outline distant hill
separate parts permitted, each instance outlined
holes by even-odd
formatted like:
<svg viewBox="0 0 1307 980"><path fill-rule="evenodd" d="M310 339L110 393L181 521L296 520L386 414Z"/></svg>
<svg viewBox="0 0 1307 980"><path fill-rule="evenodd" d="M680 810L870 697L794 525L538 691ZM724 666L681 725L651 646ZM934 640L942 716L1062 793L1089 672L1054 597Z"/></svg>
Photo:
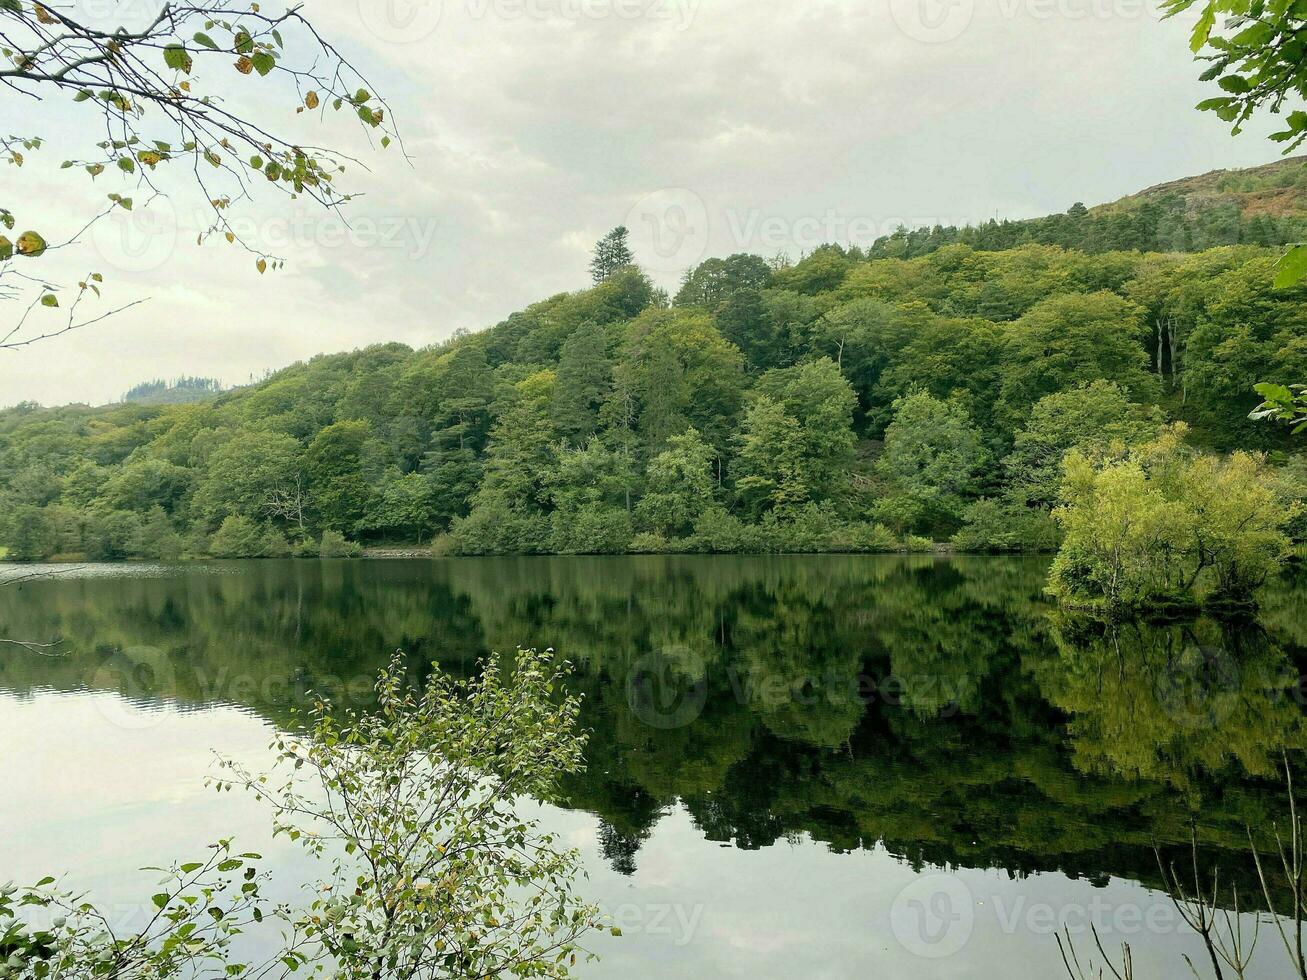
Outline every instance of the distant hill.
<svg viewBox="0 0 1307 980"><path fill-rule="evenodd" d="M149 405L184 404L204 401L215 397L223 391L223 384L217 379L198 377L182 377L170 382L159 379L138 384L125 393L121 398L121 402Z"/></svg>
<svg viewBox="0 0 1307 980"><path fill-rule="evenodd" d="M909 258L925 255L949 244L965 244L981 250L1004 250L1028 244L1045 244L1094 253L1119 250L1194 252L1227 245L1279 246L1307 238L1307 156L1297 156L1250 169L1221 170L1160 184L1113 202L1090 207L1075 202L1065 213L1017 221L992 221L976 226L901 229L876 241L867 253L870 258Z"/></svg>
<svg viewBox="0 0 1307 980"><path fill-rule="evenodd" d="M1089 209L1090 214L1098 215L1134 211L1148 203L1176 196L1183 198L1189 213L1198 213L1224 207L1236 207L1242 217L1307 218L1307 156L1296 156L1249 169L1217 170L1156 185L1113 202Z"/></svg>

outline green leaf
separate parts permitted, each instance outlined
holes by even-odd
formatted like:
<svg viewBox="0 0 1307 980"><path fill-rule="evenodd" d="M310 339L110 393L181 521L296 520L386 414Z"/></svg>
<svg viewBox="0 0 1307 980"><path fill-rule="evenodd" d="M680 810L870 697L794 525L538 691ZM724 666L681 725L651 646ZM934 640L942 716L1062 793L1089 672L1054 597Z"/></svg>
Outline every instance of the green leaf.
<svg viewBox="0 0 1307 980"><path fill-rule="evenodd" d="M254 43L252 38L246 31L239 31L235 37L235 51L240 54L250 54L254 49Z"/></svg>
<svg viewBox="0 0 1307 980"><path fill-rule="evenodd" d="M271 53L261 51L252 55L251 61L255 70L261 76L267 76L275 66L275 59Z"/></svg>
<svg viewBox="0 0 1307 980"><path fill-rule="evenodd" d="M1273 383L1259 383L1254 386L1254 390L1268 402L1291 402L1293 397L1291 390L1286 386Z"/></svg>
<svg viewBox="0 0 1307 980"><path fill-rule="evenodd" d="M1275 288L1284 288L1295 284L1307 276L1307 245L1301 244L1295 246L1281 258L1277 264L1277 272L1274 282Z"/></svg>
<svg viewBox="0 0 1307 980"><path fill-rule="evenodd" d="M152 900L155 906L161 909L165 907L171 897L166 893L158 893L152 896Z"/></svg>
<svg viewBox="0 0 1307 980"><path fill-rule="evenodd" d="M135 169L135 161L129 157L120 157L117 162L118 168L126 173L134 173Z"/></svg>
<svg viewBox="0 0 1307 980"><path fill-rule="evenodd" d="M186 73L190 73L193 64L193 60L189 52L181 45L170 45L165 48L164 53L165 62L168 67Z"/></svg>
<svg viewBox="0 0 1307 980"><path fill-rule="evenodd" d="M1214 0L1209 0L1198 22L1195 26L1190 38L1190 48L1193 53L1197 53L1207 42L1214 26L1216 13Z"/></svg>
<svg viewBox="0 0 1307 980"><path fill-rule="evenodd" d="M218 46L214 40L206 34L202 33L195 33L193 40L197 43L212 50L218 50Z"/></svg>

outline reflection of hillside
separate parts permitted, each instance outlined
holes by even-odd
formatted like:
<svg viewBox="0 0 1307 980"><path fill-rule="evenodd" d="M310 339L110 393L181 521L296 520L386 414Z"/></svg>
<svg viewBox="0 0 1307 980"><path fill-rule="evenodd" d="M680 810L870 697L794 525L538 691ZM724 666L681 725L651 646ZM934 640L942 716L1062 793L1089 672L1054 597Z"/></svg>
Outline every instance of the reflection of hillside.
<svg viewBox="0 0 1307 980"><path fill-rule="evenodd" d="M710 838L755 848L803 832L840 850L883 844L911 861L1154 879L1153 843L1184 845L1193 818L1204 846L1227 854L1226 866L1242 863L1246 826L1265 830L1282 807L1273 769L1282 749L1302 745L1301 706L1287 694L1305 643L1302 619L1287 589L1269 598L1263 624L1101 628L1051 616L1041 600L1042 562L977 559L652 557L629 559L490 559L427 563L252 562L216 575L191 567L173 577L44 581L0 593L0 635L65 638L66 658L0 658L0 685L9 690L111 688L142 699L236 703L284 725L310 689L366 700L374 667L394 648L465 671L487 650L550 645L575 662L591 739L588 772L563 787L564 803L599 814L604 852L624 871L639 863L639 845L669 806L682 801ZM687 714L650 718L649 709L683 710Z"/></svg>

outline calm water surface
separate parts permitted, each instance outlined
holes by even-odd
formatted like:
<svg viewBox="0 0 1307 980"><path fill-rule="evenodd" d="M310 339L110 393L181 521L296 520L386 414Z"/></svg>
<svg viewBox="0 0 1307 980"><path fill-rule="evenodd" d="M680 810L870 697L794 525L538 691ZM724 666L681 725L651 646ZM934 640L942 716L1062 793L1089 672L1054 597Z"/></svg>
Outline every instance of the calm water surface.
<svg viewBox="0 0 1307 980"><path fill-rule="evenodd" d="M1020 559L647 557L360 562L254 562L82 568L0 590L0 637L64 641L54 659L0 646L0 877L29 881L59 870L129 920L152 879L140 866L190 858L221 835L265 854L288 898L308 869L295 849L268 840L268 817L251 800L203 788L215 751L262 765L269 736L314 689L366 705L374 672L393 651L464 674L488 651L551 645L575 662L590 740L587 772L532 809L583 851L590 878L585 888L623 927L624 936L594 943L603 960L582 971L591 977L1052 978L1063 974L1054 933L1063 922L1087 944L1091 921L1112 949L1131 943L1138 977L1187 976L1180 955L1205 956L1161 891L1155 850L1188 861L1190 833L1251 905L1255 887L1244 828L1262 837L1286 809L1276 769L1283 750L1303 745L1301 677L1307 658L1307 584L1286 579L1271 590L1258 621L1227 625L1209 620L1108 630L1056 615L1041 599L1045 562ZM1264 926L1256 978L1285 976L1278 939Z"/></svg>

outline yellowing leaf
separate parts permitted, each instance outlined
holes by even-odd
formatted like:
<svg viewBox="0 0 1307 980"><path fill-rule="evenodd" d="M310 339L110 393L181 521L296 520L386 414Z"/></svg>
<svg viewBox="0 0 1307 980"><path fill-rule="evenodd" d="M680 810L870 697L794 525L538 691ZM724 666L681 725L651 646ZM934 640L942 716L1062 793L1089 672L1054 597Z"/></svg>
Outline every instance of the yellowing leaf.
<svg viewBox="0 0 1307 980"><path fill-rule="evenodd" d="M46 251L47 247L46 241L39 233L29 230L19 235L16 245L16 249L19 254L28 257L38 257Z"/></svg>
<svg viewBox="0 0 1307 980"><path fill-rule="evenodd" d="M309 110L315 109L319 106L320 102L318 94L314 91L310 90L305 97L305 104Z"/></svg>

